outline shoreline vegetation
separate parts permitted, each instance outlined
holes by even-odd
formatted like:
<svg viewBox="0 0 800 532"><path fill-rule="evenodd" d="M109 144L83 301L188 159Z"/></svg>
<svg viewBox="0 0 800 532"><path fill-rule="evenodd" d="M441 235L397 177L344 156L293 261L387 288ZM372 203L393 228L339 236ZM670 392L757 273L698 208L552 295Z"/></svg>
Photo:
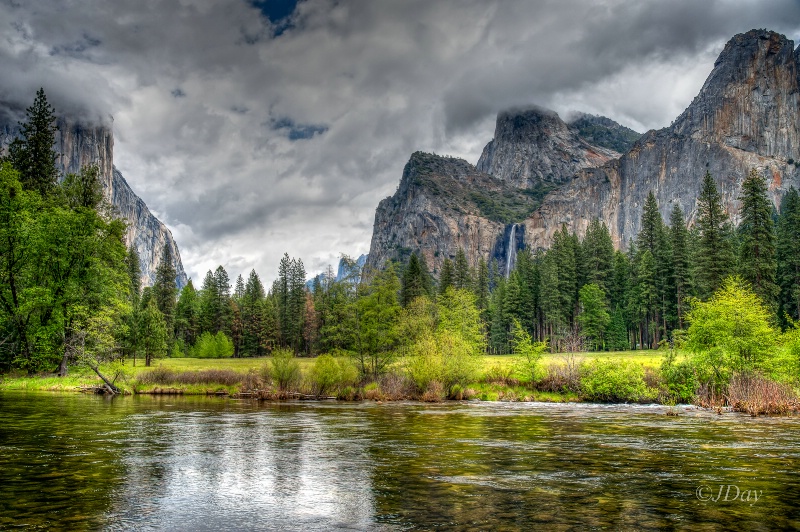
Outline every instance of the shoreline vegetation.
<svg viewBox="0 0 800 532"><path fill-rule="evenodd" d="M119 361L98 367L122 395L180 395L262 400L331 400L387 402L394 401L436 402L474 400L478 401L631 404L658 404L668 407L667 415L678 415L677 404L689 404L721 413L725 411L742 412L752 415L790 415L800 413L800 397L791 386L777 383L757 373L737 373L724 393L716 395L701 386L695 393L681 395L669 378L670 368L690 361L690 353L664 349L643 351L558 353L543 355L536 380L527 381L519 375L519 359L511 355L484 355L481 368L473 382L452 385L448 391L440 381L429 381L423 390L414 380L403 363L398 363L378 379L359 380L357 370L349 359L324 355L314 358L295 357L286 352L273 357L213 359L179 358L158 360L150 367ZM11 372L0 375L0 391L109 393L103 381L91 368L75 368L69 376L59 377L54 374L31 375Z"/></svg>

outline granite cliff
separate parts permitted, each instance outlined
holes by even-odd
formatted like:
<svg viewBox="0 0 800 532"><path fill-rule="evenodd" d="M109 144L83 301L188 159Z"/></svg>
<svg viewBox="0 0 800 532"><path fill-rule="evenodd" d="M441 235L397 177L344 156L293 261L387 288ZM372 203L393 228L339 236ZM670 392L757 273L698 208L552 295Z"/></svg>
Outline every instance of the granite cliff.
<svg viewBox="0 0 800 532"><path fill-rule="evenodd" d="M623 248L639 232L643 204L651 189L655 194L665 220L677 202L691 225L696 217L696 200L705 171L712 172L733 222L738 223L740 185L752 167L767 176L771 197L777 207L789 186L800 188L800 51L783 35L765 30L753 30L730 39L701 90L691 104L668 128L650 131L635 140L636 133L602 117L581 115L567 124L556 113L535 109L499 113L494 139L485 147L476 168L463 161L437 157L442 161L433 172L425 169L421 155L415 154L407 164L397 192L378 206L369 256L371 265L380 265L390 258L402 258L414 250L423 254L436 273L444 256L453 256L458 247L464 247L473 264L479 257L505 259L519 247L548 248L554 234L564 224L582 236L591 220L597 217L606 223L618 248ZM509 199L499 202L507 216L488 216L479 196Z"/></svg>
<svg viewBox="0 0 800 532"><path fill-rule="evenodd" d="M667 220L674 203L678 204L691 224L696 216L696 201L704 173L708 170L716 181L731 219L736 224L739 220L741 183L752 167L767 178L772 201L777 207L788 187L800 185L800 168L793 163L800 158L800 88L798 82L798 54L793 48L793 42L776 33L764 30L754 30L736 36L728 42L699 93L685 111L669 127L643 135L626 154L597 168L582 170L563 186L549 194L535 214L526 221L526 243L536 248L549 246L554 232L564 224L582 235L592 218L601 218L608 226L616 245L622 249L639 231L644 201L651 190L655 193L663 217Z"/></svg>
<svg viewBox="0 0 800 532"><path fill-rule="evenodd" d="M79 172L83 166L94 164L99 166L105 195L121 218L127 221L126 246L133 244L139 254L143 286L152 285L155 280L155 273L160 260L164 243L168 243L176 260L176 283L180 288L186 284L187 278L182 265L178 248L168 228L151 213L144 201L134 193L122 175L113 164L114 139L110 124L92 124L86 121L62 117L58 119L55 150L60 156L57 162L63 174ZM0 126L0 147L4 150L18 133L17 119L21 114L6 108L0 115L3 122Z"/></svg>

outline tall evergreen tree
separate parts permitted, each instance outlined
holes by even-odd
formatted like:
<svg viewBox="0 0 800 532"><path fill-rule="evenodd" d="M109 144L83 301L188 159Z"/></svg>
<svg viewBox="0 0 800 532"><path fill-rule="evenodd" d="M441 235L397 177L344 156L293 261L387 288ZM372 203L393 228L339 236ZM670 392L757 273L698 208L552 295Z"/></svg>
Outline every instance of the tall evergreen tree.
<svg viewBox="0 0 800 532"><path fill-rule="evenodd" d="M454 276L454 270L452 260L451 262L449 258L445 258L443 263L442 270L440 275L439 284L439 294L444 294L448 288L453 286Z"/></svg>
<svg viewBox="0 0 800 532"><path fill-rule="evenodd" d="M740 243L739 272L744 279L750 282L754 291L765 303L768 307L776 308L779 290L776 280L777 266L775 244L776 238L772 215L772 204L767 194L767 185L765 179L753 168L742 184L742 194L739 199L742 203L742 218L739 228Z"/></svg>
<svg viewBox="0 0 800 532"><path fill-rule="evenodd" d="M185 352L190 347L194 345L200 334L200 298L190 279L185 286L181 289L175 309L175 335L176 339Z"/></svg>
<svg viewBox="0 0 800 532"><path fill-rule="evenodd" d="M156 270L156 277L153 289L153 294L156 304L164 319L167 333L167 348L171 349L174 337L175 309L177 292L176 277L176 270L171 249L168 243L164 243L159 264Z"/></svg>
<svg viewBox="0 0 800 532"><path fill-rule="evenodd" d="M706 172L698 201L697 225L699 232L699 239L694 260L696 266L695 277L699 296L704 299L709 297L721 286L723 279L731 273L734 257L729 235L728 217L723 208L721 197L710 173Z"/></svg>
<svg viewBox="0 0 800 532"><path fill-rule="evenodd" d="M54 149L56 131L54 109L48 102L44 92L41 87L36 95L33 105L26 110L26 121L20 123L21 131L20 137L14 140L9 147L8 159L20 174L20 180L26 189L35 190L44 196L53 191L58 181L59 175L56 165L58 155Z"/></svg>
<svg viewBox="0 0 800 532"><path fill-rule="evenodd" d="M613 272L614 248L610 234L606 225L597 219L593 219L590 223L582 244L583 251L582 256L586 282L596 284L603 290L606 297L610 296Z"/></svg>
<svg viewBox="0 0 800 532"><path fill-rule="evenodd" d="M785 319L785 313L794 320L800 320L800 195L793 186L782 199L777 231L777 277L780 288L780 294L781 320Z"/></svg>
<svg viewBox="0 0 800 532"><path fill-rule="evenodd" d="M453 276L453 287L457 289L462 289L471 290L473 281L471 275L469 265L463 248L459 248L456 254Z"/></svg>
<svg viewBox="0 0 800 532"><path fill-rule="evenodd" d="M672 286L674 286L675 292L677 327L683 329L683 316L686 309L686 302L690 294L691 282L690 278L688 241L689 235L680 206L676 203L673 207L670 219L670 236L672 251L672 271L673 279Z"/></svg>
<svg viewBox="0 0 800 532"><path fill-rule="evenodd" d="M474 290L476 297L476 304L480 312L484 322L488 322L488 316L487 312L489 307L490 296L489 283L489 268L482 256L479 261L476 276Z"/></svg>
<svg viewBox="0 0 800 532"><path fill-rule="evenodd" d="M412 253L402 276L401 303L404 307L409 305L415 298L425 295L429 295L428 273L423 270L423 265L416 253Z"/></svg>

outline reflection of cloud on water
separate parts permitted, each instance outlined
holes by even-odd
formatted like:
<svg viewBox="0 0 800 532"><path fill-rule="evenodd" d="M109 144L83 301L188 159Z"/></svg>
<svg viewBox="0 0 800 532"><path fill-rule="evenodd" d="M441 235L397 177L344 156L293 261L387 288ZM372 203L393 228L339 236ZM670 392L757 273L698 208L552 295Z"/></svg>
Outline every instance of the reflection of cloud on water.
<svg viewBox="0 0 800 532"><path fill-rule="evenodd" d="M169 412L150 412L129 417L130 445L124 456L127 473L116 498L115 510L108 515L120 527L180 530L281 529L302 529L306 530L340 528L363 529L373 527L374 506L368 461L363 456L360 440L340 433L337 417L307 410L216 401L190 407L208 409L203 415L182 411L180 406Z"/></svg>

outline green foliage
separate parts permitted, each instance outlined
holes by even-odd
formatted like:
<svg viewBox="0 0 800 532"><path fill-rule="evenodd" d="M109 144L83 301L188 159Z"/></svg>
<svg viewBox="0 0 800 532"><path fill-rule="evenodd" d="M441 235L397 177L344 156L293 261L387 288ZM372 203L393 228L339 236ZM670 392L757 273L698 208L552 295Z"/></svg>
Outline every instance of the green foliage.
<svg viewBox="0 0 800 532"><path fill-rule="evenodd" d="M773 206L767 194L767 185L765 180L754 168L742 184L742 195L739 199L742 203L742 219L738 229L740 238L739 257L739 271L743 279L750 283L755 293L770 307L774 307L777 303L779 288L776 282L776 238L772 215Z"/></svg>
<svg viewBox="0 0 800 532"><path fill-rule="evenodd" d="M581 394L584 399L592 401L609 402L643 402L655 399L657 391L647 387L644 379L645 373L643 367L635 362L620 360L605 360L595 359L581 368Z"/></svg>
<svg viewBox="0 0 800 532"><path fill-rule="evenodd" d="M317 357L310 369L308 377L311 384L316 395L321 396L328 394L335 393L345 387L350 386L356 386L358 378L358 370L348 358L335 358L328 354L324 354Z"/></svg>
<svg viewBox="0 0 800 532"><path fill-rule="evenodd" d="M191 352L192 356L198 358L228 358L233 356L234 352L234 348L232 340L220 330L215 334L205 331L198 339Z"/></svg>
<svg viewBox="0 0 800 532"><path fill-rule="evenodd" d="M153 297L142 298L143 307L139 313L139 322L138 327L140 334L140 346L146 361L146 366L150 366L151 362L153 358L161 358L167 354L167 334L166 325L163 316L159 310Z"/></svg>
<svg viewBox="0 0 800 532"><path fill-rule="evenodd" d="M595 349L602 347L605 334L611 320L607 307L603 291L596 283L589 283L580 288L579 295L579 299L581 307L581 313L578 315L577 319L582 328L584 333L590 340L593 344Z"/></svg>
<svg viewBox="0 0 800 532"><path fill-rule="evenodd" d="M675 350L670 349L665 355L660 368L661 373L667 393L671 402L688 404L692 402L700 385L698 378L696 367L691 360L687 359L678 362Z"/></svg>
<svg viewBox="0 0 800 532"><path fill-rule="evenodd" d="M724 279L730 274L735 263L729 236L730 232L727 215L722 207L722 200L715 183L709 172L706 172L698 201L697 224L699 231L698 247L694 255L695 275L699 296L704 299L708 298L721 286Z"/></svg>
<svg viewBox="0 0 800 532"><path fill-rule="evenodd" d="M792 187L782 200L780 215L778 219L776 248L777 262L777 279L780 289L779 301L780 309L779 316L786 325L786 315L793 320L800 320L800 251L800 199L797 190Z"/></svg>
<svg viewBox="0 0 800 532"><path fill-rule="evenodd" d="M614 150L620 153L626 153L641 136L641 134L624 126L618 124L604 117L589 115L585 115L570 123L570 125L577 128L579 136L580 136L592 144Z"/></svg>
<svg viewBox="0 0 800 532"><path fill-rule="evenodd" d="M770 312L763 302L741 278L730 276L708 302L694 301L691 309L687 315L687 320L690 324L687 333L686 348L695 354L695 362L703 371L703 377L718 385L727 383L733 372L750 372L764 369L769 363L775 349L778 336L772 325Z"/></svg>
<svg viewBox="0 0 800 532"><path fill-rule="evenodd" d="M20 181L27 190L34 190L44 197L50 194L56 187L59 175L56 165L57 153L53 150L56 130L54 108L48 103L44 90L40 88L31 107L26 109L26 121L20 124L21 128L21 136L14 140L9 147L8 159L19 174Z"/></svg>
<svg viewBox="0 0 800 532"><path fill-rule="evenodd" d="M397 327L402 310L398 300L400 285L392 263L385 270L374 273L369 283L361 285L359 296L352 304L352 312L354 317L353 344L356 362L363 378L368 375L375 378L383 374L396 357L395 349L398 340Z"/></svg>
<svg viewBox="0 0 800 532"><path fill-rule="evenodd" d="M424 260L419 258L416 253L412 253L402 276L401 302L404 307L408 306L412 301L418 297L425 295L430 295L431 289L430 275Z"/></svg>
<svg viewBox="0 0 800 532"><path fill-rule="evenodd" d="M513 362L514 372L519 377L521 381L533 383L540 379L542 374L542 369L540 366L540 360L548 347L546 342L534 342L529 334L520 324L515 318L512 325L512 335L513 353L515 357Z"/></svg>
<svg viewBox="0 0 800 532"><path fill-rule="evenodd" d="M290 349L281 348L275 351L270 361L272 378L281 391L287 391L299 384L301 377L301 371L299 363Z"/></svg>

